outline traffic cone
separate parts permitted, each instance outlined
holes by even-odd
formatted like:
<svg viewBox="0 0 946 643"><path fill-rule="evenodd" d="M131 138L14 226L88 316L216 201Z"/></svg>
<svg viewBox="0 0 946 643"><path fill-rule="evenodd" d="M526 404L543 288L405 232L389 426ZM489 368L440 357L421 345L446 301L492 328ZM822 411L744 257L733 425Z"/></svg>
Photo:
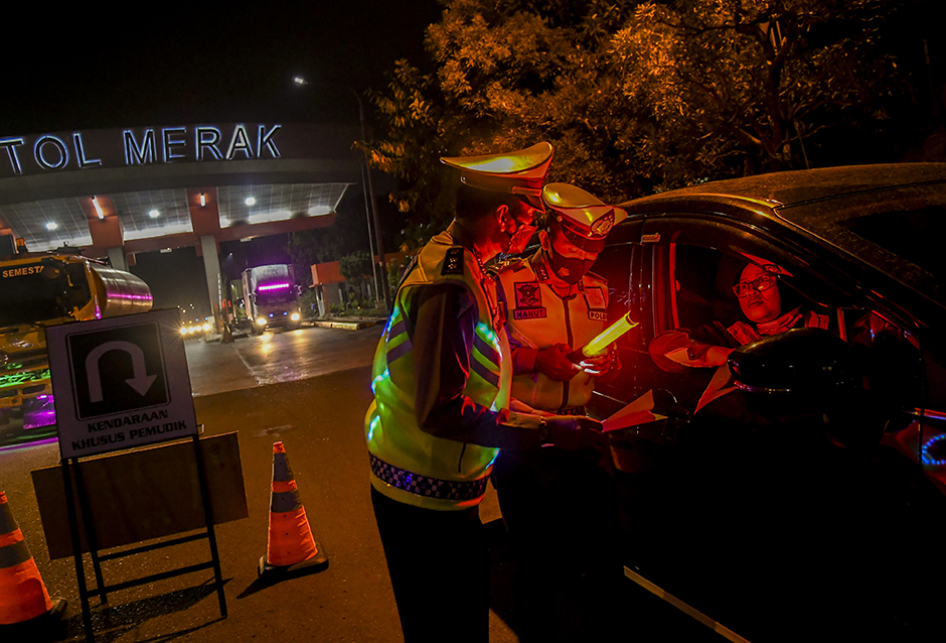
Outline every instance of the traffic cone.
<svg viewBox="0 0 946 643"><path fill-rule="evenodd" d="M260 577L273 578L292 574L320 571L328 566L328 559L321 546L313 537L288 460L283 442L276 442L273 446L273 474L267 555L260 559L258 572Z"/></svg>
<svg viewBox="0 0 946 643"><path fill-rule="evenodd" d="M33 558L16 522L4 492L0 492L0 635L0 639L7 640L6 634L15 630L20 634L33 633L60 620L65 611L66 601L61 598L50 598Z"/></svg>

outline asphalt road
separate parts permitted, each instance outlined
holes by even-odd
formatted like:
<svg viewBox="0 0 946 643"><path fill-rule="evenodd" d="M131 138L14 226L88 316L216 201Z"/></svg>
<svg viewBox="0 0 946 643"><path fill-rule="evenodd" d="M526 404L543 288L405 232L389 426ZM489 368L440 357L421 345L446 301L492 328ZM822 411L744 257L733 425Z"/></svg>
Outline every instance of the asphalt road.
<svg viewBox="0 0 946 643"><path fill-rule="evenodd" d="M197 417L209 436L234 431L238 434L249 517L216 526L229 616L221 619L210 571L200 571L113 593L106 605L92 600L97 641L113 642L366 641L384 643L401 641L397 614L369 501L362 419L370 400L370 361L382 328L378 326L358 331L313 328L239 339L231 344L189 342L186 349ZM264 585L257 579L257 563L266 550L273 445L276 440L284 443L315 538L330 558L327 571ZM84 640L73 558L49 560L29 471L58 464L57 444L46 444L0 453L0 482L50 593L67 598L66 640ZM615 641L722 641L720 636L629 581L625 598L627 631L615 632ZM495 495L490 491L481 511L490 533L493 568L491 639L494 643L515 642L509 588L512 571ZM208 560L210 554L205 540L103 563L105 581L110 584ZM149 503L149 489L140 489L140 503ZM91 580L91 565L86 557L87 574Z"/></svg>

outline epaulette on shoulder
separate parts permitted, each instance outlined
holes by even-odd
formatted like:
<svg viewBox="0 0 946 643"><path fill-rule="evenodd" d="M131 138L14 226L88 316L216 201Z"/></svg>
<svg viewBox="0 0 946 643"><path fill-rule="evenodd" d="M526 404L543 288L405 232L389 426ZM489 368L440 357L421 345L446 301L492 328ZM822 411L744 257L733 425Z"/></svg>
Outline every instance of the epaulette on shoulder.
<svg viewBox="0 0 946 643"><path fill-rule="evenodd" d="M463 258L464 248L461 246L454 246L447 249L441 272L441 276L450 275L464 275L464 263Z"/></svg>
<svg viewBox="0 0 946 643"><path fill-rule="evenodd" d="M605 285L609 282L605 278L595 273L588 271L586 275L594 280L599 282Z"/></svg>

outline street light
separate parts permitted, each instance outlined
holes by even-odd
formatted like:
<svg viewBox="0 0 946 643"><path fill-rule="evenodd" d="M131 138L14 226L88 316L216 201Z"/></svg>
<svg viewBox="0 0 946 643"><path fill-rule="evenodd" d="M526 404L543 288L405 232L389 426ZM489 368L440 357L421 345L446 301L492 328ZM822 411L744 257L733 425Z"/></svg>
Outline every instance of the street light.
<svg viewBox="0 0 946 643"><path fill-rule="evenodd" d="M386 312L391 312L391 296L387 281L387 270L384 249L372 176L367 151L364 151L364 172L367 182L367 191L370 203L375 240L380 262L380 278L375 277L379 289L383 292ZM358 107L362 141L367 142L367 138L363 102L359 94L351 87L338 85L349 91L357 101ZM294 83L301 86L306 86L310 84L304 77L296 75L293 79ZM372 250L369 229L369 255ZM373 267L376 262L372 261Z"/></svg>
<svg viewBox="0 0 946 643"><path fill-rule="evenodd" d="M367 188L363 192L365 204L365 211L368 216L367 224L369 247L369 255L371 259L372 269L372 275L375 281L375 300L377 304L383 297L383 293L381 289L380 273L378 265L374 260L374 250L377 246L374 240L372 219L371 215L372 211L369 194ZM360 165L362 177L363 185L367 187L368 183L367 174L368 170L366 162Z"/></svg>

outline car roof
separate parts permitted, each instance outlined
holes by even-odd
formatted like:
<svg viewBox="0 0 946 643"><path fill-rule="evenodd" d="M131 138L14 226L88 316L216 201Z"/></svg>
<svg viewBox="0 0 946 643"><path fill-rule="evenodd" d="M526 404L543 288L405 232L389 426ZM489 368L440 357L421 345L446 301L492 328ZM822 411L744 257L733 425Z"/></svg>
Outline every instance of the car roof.
<svg viewBox="0 0 946 643"><path fill-rule="evenodd" d="M644 199L656 199L670 195L701 194L722 194L769 202L775 206L791 207L846 195L917 184L946 182L946 163L898 163L890 164L847 166L779 172L704 183L655 195ZM628 203L645 200L638 199Z"/></svg>
<svg viewBox="0 0 946 643"><path fill-rule="evenodd" d="M794 230L818 244L879 271L929 300L935 301L942 311L946 304L946 281L938 247L938 232L946 221L946 163L903 163L893 164L850 166L783 172L705 183L629 201L620 206L628 210L629 218L659 214L663 211L717 213L746 220L769 220L773 226Z"/></svg>

